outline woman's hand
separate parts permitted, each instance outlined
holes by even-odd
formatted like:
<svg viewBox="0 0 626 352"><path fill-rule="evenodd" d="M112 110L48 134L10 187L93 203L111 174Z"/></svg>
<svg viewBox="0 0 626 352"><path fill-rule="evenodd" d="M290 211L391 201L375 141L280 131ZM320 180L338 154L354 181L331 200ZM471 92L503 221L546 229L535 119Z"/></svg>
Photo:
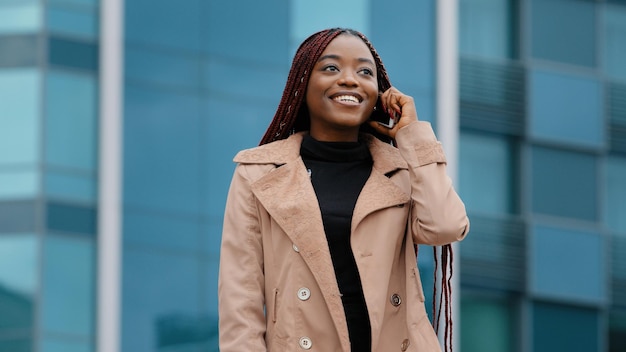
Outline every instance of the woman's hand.
<svg viewBox="0 0 626 352"><path fill-rule="evenodd" d="M397 116L395 125L391 129L381 125L379 123L372 121L369 122L370 126L376 130L377 132L395 139L395 136L398 130L414 121L418 120L417 114L414 101L412 97L404 94L394 87L391 87L380 96L381 103L386 112L392 116Z"/></svg>

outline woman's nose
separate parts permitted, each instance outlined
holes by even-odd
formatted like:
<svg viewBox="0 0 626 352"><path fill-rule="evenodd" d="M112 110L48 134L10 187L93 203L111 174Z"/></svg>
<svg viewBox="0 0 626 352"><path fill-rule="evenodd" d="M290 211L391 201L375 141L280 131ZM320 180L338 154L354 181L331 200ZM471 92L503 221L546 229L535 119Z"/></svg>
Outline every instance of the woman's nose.
<svg viewBox="0 0 626 352"><path fill-rule="evenodd" d="M344 71L338 81L338 84L341 85L352 86L356 86L358 85L358 81L354 75L353 73L347 72Z"/></svg>

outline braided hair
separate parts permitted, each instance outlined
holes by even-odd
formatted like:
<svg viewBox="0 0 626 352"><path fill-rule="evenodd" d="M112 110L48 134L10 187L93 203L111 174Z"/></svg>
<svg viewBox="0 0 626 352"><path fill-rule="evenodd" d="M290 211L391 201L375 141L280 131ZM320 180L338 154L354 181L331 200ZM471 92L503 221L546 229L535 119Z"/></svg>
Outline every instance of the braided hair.
<svg viewBox="0 0 626 352"><path fill-rule="evenodd" d="M380 57L371 43L364 34L351 29L339 28L333 28L317 32L305 39L296 51L281 100L273 118L259 145L286 138L294 132L309 130L310 121L309 114L305 99L306 91L311 73L317 61L330 42L341 34L349 34L360 38L368 47L375 61L377 73L378 89L381 94L391 87L388 75ZM389 141L388 137L377 134L366 124L362 124L361 129L375 135L381 140ZM372 114L385 114L384 109L378 107Z"/></svg>
<svg viewBox="0 0 626 352"><path fill-rule="evenodd" d="M338 36L344 34L352 35L360 38L368 47L375 61L377 73L378 90L381 94L391 87L389 77L380 57L370 41L365 35L355 30L342 28L332 28L323 30L313 34L302 42L295 54L280 103L274 116L260 143L260 145L287 138L291 133L308 130L310 126L310 118L305 99L306 91L311 73L317 61L330 42ZM437 293L437 287L435 283L433 290L433 316L432 323L437 334L442 311L444 311L444 317L446 324L444 335L444 341L445 351L452 350L451 289L451 284L453 253L450 244L441 247L441 264L437 258L437 247L433 247L435 262L435 282L437 278L437 272L440 264L442 269L441 286L441 292ZM363 124L360 129L369 133L386 142L390 141L389 137L377 133L367 124ZM378 108L371 114L386 114L377 102ZM417 244L414 250L417 256Z"/></svg>

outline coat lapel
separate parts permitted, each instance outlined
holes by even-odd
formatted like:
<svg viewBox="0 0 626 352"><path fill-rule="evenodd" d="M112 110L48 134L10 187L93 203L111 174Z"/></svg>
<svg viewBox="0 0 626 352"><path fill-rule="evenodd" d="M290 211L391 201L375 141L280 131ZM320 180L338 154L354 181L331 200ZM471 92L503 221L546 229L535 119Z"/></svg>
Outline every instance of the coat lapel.
<svg viewBox="0 0 626 352"><path fill-rule="evenodd" d="M311 271L323 295L335 325L343 338L341 340L344 350L349 351L349 344L346 319L325 233L322 220L321 213L317 199L302 159L300 157L288 162L262 177L251 185L252 191L268 212L298 248L303 259Z"/></svg>
<svg viewBox="0 0 626 352"><path fill-rule="evenodd" d="M410 200L410 196L393 182L388 175L400 169L407 169L407 165L400 155L396 148L384 143L370 135L366 136L374 163L371 174L363 188L356 203L353 215L352 224L352 234L363 219L369 214L375 211L389 207L404 204Z"/></svg>

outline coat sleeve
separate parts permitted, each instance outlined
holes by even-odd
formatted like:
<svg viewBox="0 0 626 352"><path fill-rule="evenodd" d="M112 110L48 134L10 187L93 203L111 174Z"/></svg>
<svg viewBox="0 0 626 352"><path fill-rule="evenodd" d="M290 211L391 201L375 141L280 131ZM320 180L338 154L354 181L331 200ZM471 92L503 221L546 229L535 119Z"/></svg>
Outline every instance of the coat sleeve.
<svg viewBox="0 0 626 352"><path fill-rule="evenodd" d="M242 351L267 351L265 340L266 324L264 313L264 273L263 252L258 212L255 200L250 188L250 181L246 174L246 168L242 165L237 165L228 194L225 210L221 248L218 290L219 310L219 343L221 352Z"/></svg>
<svg viewBox="0 0 626 352"><path fill-rule="evenodd" d="M450 178L446 173L446 160L441 144L436 138L429 122L416 121L400 129L396 135L396 141L401 154L408 164L411 183L411 194L412 204L410 217L412 233L415 243L433 245L442 245L461 240L465 237L469 230L469 220L466 214L465 206L454 189Z"/></svg>

